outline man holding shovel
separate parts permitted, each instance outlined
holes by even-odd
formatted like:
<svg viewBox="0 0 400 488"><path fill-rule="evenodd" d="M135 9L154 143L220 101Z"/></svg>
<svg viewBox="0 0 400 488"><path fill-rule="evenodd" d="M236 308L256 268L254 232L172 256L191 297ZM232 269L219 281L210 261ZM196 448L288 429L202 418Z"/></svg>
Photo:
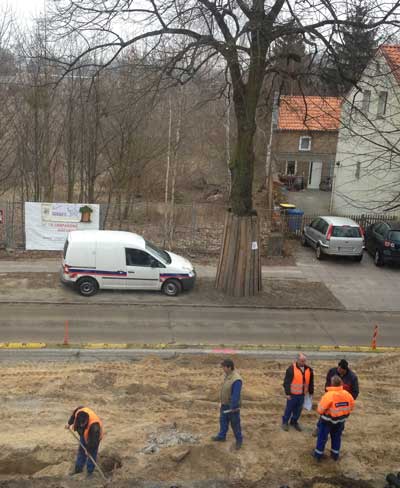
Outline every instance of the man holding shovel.
<svg viewBox="0 0 400 488"><path fill-rule="evenodd" d="M218 434L211 439L216 442L224 442L230 425L231 425L236 441L235 447L238 451L241 447L243 441L240 422L240 401L242 385L242 377L235 371L234 362L230 359L226 359L221 362L221 366L225 374L224 381L221 388L220 424L220 430Z"/></svg>
<svg viewBox="0 0 400 488"><path fill-rule="evenodd" d="M103 436L103 427L100 418L96 415L94 411L87 407L81 406L74 410L65 428L71 430L71 429L79 434L80 445L78 451L74 470L74 474L83 472L85 464L87 464L87 472L88 476L91 476L95 468L97 455L100 442Z"/></svg>

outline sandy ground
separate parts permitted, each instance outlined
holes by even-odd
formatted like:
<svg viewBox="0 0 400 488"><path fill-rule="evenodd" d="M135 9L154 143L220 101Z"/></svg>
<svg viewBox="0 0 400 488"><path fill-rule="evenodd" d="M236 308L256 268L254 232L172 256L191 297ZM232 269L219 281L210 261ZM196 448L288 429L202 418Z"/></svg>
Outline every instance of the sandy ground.
<svg viewBox="0 0 400 488"><path fill-rule="evenodd" d="M226 443L212 443L209 437L217 432L219 386L222 379L218 356L177 356L166 359L151 356L137 362L91 363L70 362L66 363L3 363L0 373L2 394L0 398L0 487L54 487L103 486L99 478L87 481L84 476L73 480L67 475L72 466L77 441L63 427L75 406L85 404L93 408L104 420L106 434L101 446L100 461L110 477L113 469L112 486L154 488L255 488L288 486L292 488L383 487L386 473L399 469L398 435L400 396L398 385L400 355L388 355L360 360L351 364L360 377L361 393L356 410L346 424L341 460L337 463L329 459L317 464L310 455L316 441L311 435L318 417L314 411L305 413L302 418L303 432L280 430L280 419L285 402L281 384L288 361L271 360L237 357L237 366L244 379L242 418L245 445L240 452L234 451L232 434ZM332 363L325 361L312 361L316 376L316 402L322 393L324 375Z"/></svg>
<svg viewBox="0 0 400 488"><path fill-rule="evenodd" d="M230 297L215 289L213 280L206 278L198 278L194 289L189 292L185 292L172 299L159 292L141 291L102 290L97 294L89 299L91 303L102 303L106 302L119 303L160 303L171 304L172 302L187 306L192 304L199 305L207 304L223 306L253 306L291 308L318 308L343 309L343 306L323 283L299 280L263 279L263 291L258 295L251 297ZM74 289L64 286L60 282L58 273L49 273L38 272L34 273L0 273L0 302L10 301L33 302L65 302L88 303L88 298L80 296Z"/></svg>

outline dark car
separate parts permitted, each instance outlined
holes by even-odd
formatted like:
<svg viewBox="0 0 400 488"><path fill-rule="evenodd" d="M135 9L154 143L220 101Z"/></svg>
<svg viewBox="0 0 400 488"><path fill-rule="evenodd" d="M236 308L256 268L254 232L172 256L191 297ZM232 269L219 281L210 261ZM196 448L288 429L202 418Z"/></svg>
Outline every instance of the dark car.
<svg viewBox="0 0 400 488"><path fill-rule="evenodd" d="M393 262L400 263L400 221L392 221L390 222L378 222L369 226L366 231L365 240L365 246L367 250L374 258L374 262L376 266L382 266L386 263Z"/></svg>

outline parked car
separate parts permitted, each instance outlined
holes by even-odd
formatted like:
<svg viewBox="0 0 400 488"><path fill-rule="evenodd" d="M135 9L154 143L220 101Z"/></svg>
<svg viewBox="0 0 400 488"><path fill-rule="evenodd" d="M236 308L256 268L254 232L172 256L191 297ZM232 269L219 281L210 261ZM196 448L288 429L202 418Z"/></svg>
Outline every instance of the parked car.
<svg viewBox="0 0 400 488"><path fill-rule="evenodd" d="M130 232L99 230L70 231L65 244L61 270L61 282L72 285L84 296L92 296L101 288L130 290L162 290L166 295L174 296L193 287L195 282L196 274L192 265L187 259L171 252L160 249L139 235Z"/></svg>
<svg viewBox="0 0 400 488"><path fill-rule="evenodd" d="M322 259L324 255L351 256L355 261L361 262L363 255L363 249L364 243L363 232L359 224L349 218L326 216L322 216L313 220L310 225L304 227L304 229L301 240L303 246L309 245L315 249L317 260Z"/></svg>
<svg viewBox="0 0 400 488"><path fill-rule="evenodd" d="M383 266L385 263L394 262L400 263L400 221L392 221L390 222L378 222L369 226L366 230L365 241L365 246L367 250L374 258L374 262L376 266Z"/></svg>

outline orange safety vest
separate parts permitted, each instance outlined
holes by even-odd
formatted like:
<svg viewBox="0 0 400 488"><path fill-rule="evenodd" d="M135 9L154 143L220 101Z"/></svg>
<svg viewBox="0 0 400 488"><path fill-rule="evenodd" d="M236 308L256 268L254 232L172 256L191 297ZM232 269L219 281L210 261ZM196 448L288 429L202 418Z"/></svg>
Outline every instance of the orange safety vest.
<svg viewBox="0 0 400 488"><path fill-rule="evenodd" d="M100 441L103 437L103 425L101 420L100 419L94 411L87 407L83 407L75 412L74 429L75 431L76 429L76 421L77 417L80 412L84 412L88 414L89 418L87 426L83 434L84 439L87 444L88 441L89 431L92 424L97 423L99 423L100 429Z"/></svg>
<svg viewBox="0 0 400 488"><path fill-rule="evenodd" d="M304 376L300 368L298 368L296 363L293 363L293 378L292 382L290 386L290 393L293 395L302 395L307 393L309 388L311 373L309 368L305 368Z"/></svg>
<svg viewBox="0 0 400 488"><path fill-rule="evenodd" d="M342 385L337 387L327 387L327 393L324 394L319 402L317 410L323 420L336 424L344 422L348 417L354 408L355 402L351 394L347 391L343 389Z"/></svg>

